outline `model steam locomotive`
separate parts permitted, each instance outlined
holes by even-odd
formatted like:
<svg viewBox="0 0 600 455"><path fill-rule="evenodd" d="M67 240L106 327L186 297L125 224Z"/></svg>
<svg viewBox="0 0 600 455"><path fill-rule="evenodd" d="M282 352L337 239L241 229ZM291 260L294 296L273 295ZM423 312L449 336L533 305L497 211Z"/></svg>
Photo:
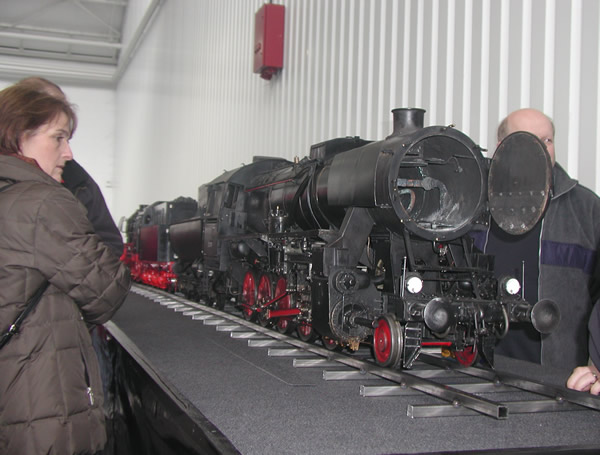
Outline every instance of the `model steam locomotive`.
<svg viewBox="0 0 600 455"><path fill-rule="evenodd" d="M449 126L423 127L424 109L395 109L393 133L384 140L372 142L353 137L334 139L312 146L308 157L292 162L279 158L255 157L252 163L225 173L199 188L197 202L187 197L140 207L128 220L125 259L130 265L134 279L221 307L234 301L245 318L286 333L296 332L299 338L309 342L319 337L325 347L357 349L362 344L371 344L375 362L382 366L410 368L424 346L439 346L468 366L480 355L492 366L495 340L505 335L512 321L530 321L542 334L552 331L560 319L555 303L545 300L532 305L521 297L518 277L494 277L493 257L477 252L468 233L488 221L490 213L506 232L522 233L534 226L546 206L551 165L542 143L527 133L509 136L489 163L478 146L464 134ZM535 164L524 165L520 157L532 155ZM533 177L531 168L542 170Z"/></svg>

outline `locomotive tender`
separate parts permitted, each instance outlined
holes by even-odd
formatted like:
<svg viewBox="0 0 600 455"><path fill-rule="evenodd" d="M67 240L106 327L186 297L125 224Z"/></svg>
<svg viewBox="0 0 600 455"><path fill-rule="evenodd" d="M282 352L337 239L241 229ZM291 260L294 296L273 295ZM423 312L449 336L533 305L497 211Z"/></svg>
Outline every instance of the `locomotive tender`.
<svg viewBox="0 0 600 455"><path fill-rule="evenodd" d="M170 224L194 216L197 210L197 202L191 198L180 197L173 201L167 202L161 201L148 205L141 205L127 220L125 231L127 241L124 246L124 253L120 259L129 266L132 280L172 292L176 291L177 276L173 270L175 263L175 255L171 248L168 236L168 228Z"/></svg>
<svg viewBox="0 0 600 455"><path fill-rule="evenodd" d="M554 303L547 300L532 305L521 297L518 277L495 278L492 257L476 251L468 233L488 221L490 212L501 227L511 233L524 233L539 221L548 199L551 165L542 143L527 133L515 136L490 164L473 140L450 126L423 127L424 109L394 109L394 132L384 140L372 142L355 137L334 139L312 146L308 157L294 162L279 158L255 157L252 163L227 172L198 189L197 207L185 198L143 206L129 219L127 241L132 269L142 256L148 267L161 268L172 274L162 281L162 288L179 292L191 299L204 300L221 307L234 300L245 318L288 334L295 330L299 338L308 342L320 337L325 347L357 349L360 344L371 344L375 362L382 366L410 368L424 347L439 346L468 366L481 355L492 366L495 341L506 334L511 321L531 321L536 329L545 334L555 329L560 316ZM537 162L522 164L528 152ZM539 175L531 176L531 167L542 169ZM164 242L156 248L154 241L160 239Z"/></svg>

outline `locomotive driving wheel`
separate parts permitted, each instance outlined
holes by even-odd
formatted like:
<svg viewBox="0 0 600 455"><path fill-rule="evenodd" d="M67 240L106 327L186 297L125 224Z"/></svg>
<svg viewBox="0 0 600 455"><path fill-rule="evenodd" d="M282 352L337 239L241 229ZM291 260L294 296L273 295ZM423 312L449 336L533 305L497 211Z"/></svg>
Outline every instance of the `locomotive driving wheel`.
<svg viewBox="0 0 600 455"><path fill-rule="evenodd" d="M403 341L403 334L402 327L393 314L388 313L380 317L377 321L377 326L374 331L373 338L373 350L375 359L377 364L384 367L390 367L394 368L400 365L402 361Z"/></svg>
<svg viewBox="0 0 600 455"><path fill-rule="evenodd" d="M306 321L301 321L297 327L297 332L298 336L302 341L307 342L311 342L315 340L317 336L310 323Z"/></svg>
<svg viewBox="0 0 600 455"><path fill-rule="evenodd" d="M246 274L244 278L242 289L242 311L245 319L251 321L255 320L257 315L256 311L254 310L257 299L257 286L255 273L250 269Z"/></svg>
<svg viewBox="0 0 600 455"><path fill-rule="evenodd" d="M257 289L257 302L260 308L258 310L258 321L262 327L266 327L272 324L272 321L268 319L267 314L269 308L262 305L272 300L273 293L272 292L273 287L272 282L272 277L268 274L263 274L260 278Z"/></svg>
<svg viewBox="0 0 600 455"><path fill-rule="evenodd" d="M468 367L472 366L477 360L479 356L477 347L476 343L471 345L467 346L461 351L454 351L454 355L457 361L462 365Z"/></svg>
<svg viewBox="0 0 600 455"><path fill-rule="evenodd" d="M276 327L279 332L287 334L293 330L292 317L287 316L285 317L279 317L276 323ZM274 295L276 299L285 294L287 287L287 281L285 277L280 276L276 280ZM292 304L290 295L285 295L287 296L281 298L277 301L276 306L277 310L286 310L292 308Z"/></svg>
<svg viewBox="0 0 600 455"><path fill-rule="evenodd" d="M341 347L336 340L322 335L321 340L323 345L326 349L330 351L334 351L341 350Z"/></svg>

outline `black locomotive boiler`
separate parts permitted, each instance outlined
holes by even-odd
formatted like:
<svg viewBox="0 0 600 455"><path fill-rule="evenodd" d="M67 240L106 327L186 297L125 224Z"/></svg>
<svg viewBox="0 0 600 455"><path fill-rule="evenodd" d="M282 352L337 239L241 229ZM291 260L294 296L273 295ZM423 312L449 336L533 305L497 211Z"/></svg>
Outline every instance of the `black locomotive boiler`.
<svg viewBox="0 0 600 455"><path fill-rule="evenodd" d="M450 126L423 127L424 109L395 109L393 133L383 140L373 142L354 137L334 139L312 146L308 157L294 162L278 158L255 157L252 163L227 172L199 188L197 216L168 225L170 244L176 258L177 291L192 299L203 300L220 306L234 300L246 318L288 334L293 331L304 341L320 338L326 347L356 349L362 344L370 344L377 365L410 368L424 347L440 346L464 364L471 365L480 354L492 365L495 341L505 335L511 322L530 321L542 334L552 331L560 318L555 303L545 300L532 305L521 297L519 277L494 277L493 257L477 252L468 233L492 216L509 233L527 232L539 219L546 205L551 167L543 144L527 133L511 136L497 151L491 165L471 138ZM537 161L524 167L521 157ZM529 171L532 167L541 171L534 175Z"/></svg>

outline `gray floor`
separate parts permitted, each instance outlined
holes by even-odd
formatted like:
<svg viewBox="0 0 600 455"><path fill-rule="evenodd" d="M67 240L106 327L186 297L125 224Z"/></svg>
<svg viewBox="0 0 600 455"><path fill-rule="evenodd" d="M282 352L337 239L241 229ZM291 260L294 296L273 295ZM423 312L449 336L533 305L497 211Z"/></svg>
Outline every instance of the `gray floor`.
<svg viewBox="0 0 600 455"><path fill-rule="evenodd" d="M376 381L324 381L322 369L293 368L292 359L268 357L266 348L250 348L245 341L230 338L229 333L221 332L131 292L124 305L112 320L139 349L158 372L166 378L227 436L242 454L371 454L461 452L472 450L496 450L500 448L542 448L539 453L548 453L550 448L563 447L600 448L600 412L588 410L531 414L514 414L504 421L484 416L410 419L407 415L408 404L440 403L437 399L423 395L389 398L364 398L359 395L360 384L384 384ZM510 369L521 375L539 375L548 382L563 383L566 372L545 372L530 364L498 358L497 365L500 369ZM507 400L516 398L507 394Z"/></svg>

